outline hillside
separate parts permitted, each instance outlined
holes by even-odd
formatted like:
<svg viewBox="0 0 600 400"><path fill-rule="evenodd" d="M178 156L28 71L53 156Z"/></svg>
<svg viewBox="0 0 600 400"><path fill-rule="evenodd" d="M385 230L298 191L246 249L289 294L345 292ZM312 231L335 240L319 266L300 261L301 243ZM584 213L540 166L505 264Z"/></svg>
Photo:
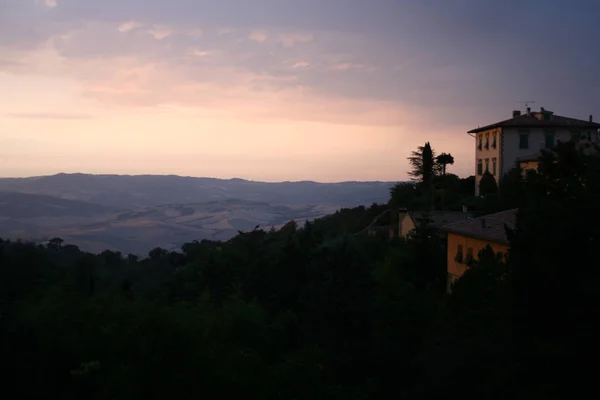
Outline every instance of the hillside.
<svg viewBox="0 0 600 400"><path fill-rule="evenodd" d="M331 214L342 208L387 202L391 183L375 182L345 182L332 184L311 182L292 182L274 183L256 182L239 179L226 180L172 176L139 176L61 174L53 176L11 179L0 179L0 237L41 242L53 237L60 237L84 250L98 253L106 249L145 256L152 248L161 247L170 250L178 249L183 243L195 240L228 240L241 231L251 230L257 226L278 228L292 219L301 222Z"/></svg>
<svg viewBox="0 0 600 400"><path fill-rule="evenodd" d="M353 206L378 202L387 202L389 195L389 188L396 182L356 182L320 183L311 181L270 183L237 179L225 179L186 177L171 175L103 175L78 174L56 174L58 175L24 178L0 178L0 192L15 192L45 195L118 207L138 207L170 204L201 203L220 200L235 199L282 204L331 204L345 206Z"/></svg>

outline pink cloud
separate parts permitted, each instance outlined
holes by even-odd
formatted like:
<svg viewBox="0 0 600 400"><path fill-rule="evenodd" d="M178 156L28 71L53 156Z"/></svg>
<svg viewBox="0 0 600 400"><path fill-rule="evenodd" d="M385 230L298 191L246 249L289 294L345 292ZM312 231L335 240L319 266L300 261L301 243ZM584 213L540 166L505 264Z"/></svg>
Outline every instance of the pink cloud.
<svg viewBox="0 0 600 400"><path fill-rule="evenodd" d="M267 35L264 31L260 30L254 30L249 34L248 38L251 40L261 43L265 42L268 39Z"/></svg>
<svg viewBox="0 0 600 400"><path fill-rule="evenodd" d="M143 26L144 25L139 22L135 21L131 20L133 21L129 21L121 23L117 28L119 32L126 33Z"/></svg>
<svg viewBox="0 0 600 400"><path fill-rule="evenodd" d="M314 36L309 33L284 33L279 36L279 41L286 47L292 47L297 44L310 42L314 40Z"/></svg>
<svg viewBox="0 0 600 400"><path fill-rule="evenodd" d="M57 0L43 0L44 4L48 7L50 8L54 8L58 6Z"/></svg>

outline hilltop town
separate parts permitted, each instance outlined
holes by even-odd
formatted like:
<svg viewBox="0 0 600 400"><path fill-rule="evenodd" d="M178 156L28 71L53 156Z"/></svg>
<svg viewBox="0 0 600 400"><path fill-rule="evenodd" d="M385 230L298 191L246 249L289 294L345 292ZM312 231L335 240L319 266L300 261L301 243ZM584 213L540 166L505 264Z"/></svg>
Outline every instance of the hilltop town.
<svg viewBox="0 0 600 400"><path fill-rule="evenodd" d="M398 227L391 226L388 235L406 237L417 227L434 226L447 236L447 258L448 292L452 285L478 258L478 254L487 248L504 258L509 252L509 232L516 228L519 200L516 190L523 190L517 187L529 181L528 174L545 174L546 169L539 165L544 160L552 160L556 165L565 146L572 146L576 151L586 155L595 154L600 150L600 124L593 121L593 116L589 115L589 120L583 120L557 115L541 106L540 111L533 111L528 106L525 113L518 110L513 111L512 118L467 131L474 139L475 151L474 174L474 199L462 192L462 211L455 210L460 205L445 200L453 190L447 183L446 166L442 163L444 156L434 158L429 142L409 159L416 167L412 174L417 178L414 184L401 184L392 190L392 197L399 197L392 204L399 209ZM407 189L420 192L420 196L432 198L430 202L425 201L420 204L410 204L414 196L408 202L400 197ZM430 171L423 170L428 164ZM469 212L469 205L475 207ZM463 178L463 188L467 184Z"/></svg>

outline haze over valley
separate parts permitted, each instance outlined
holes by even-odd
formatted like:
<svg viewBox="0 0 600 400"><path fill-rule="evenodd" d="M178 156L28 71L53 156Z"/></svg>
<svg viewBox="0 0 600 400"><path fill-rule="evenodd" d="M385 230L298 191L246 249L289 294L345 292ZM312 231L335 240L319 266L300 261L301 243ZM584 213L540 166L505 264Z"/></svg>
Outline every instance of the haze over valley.
<svg viewBox="0 0 600 400"><path fill-rule="evenodd" d="M341 208L387 202L392 182L360 182L318 183L310 181L271 183L250 181L241 179L222 179L151 175L111 175L60 174L51 176L0 179L0 237L41 242L58 237L87 251L98 253L106 249L145 256L152 248L161 247L168 250L176 250L184 243L196 240L228 240L241 231L253 230L257 225L264 229L278 228L293 219L300 223L332 213Z"/></svg>

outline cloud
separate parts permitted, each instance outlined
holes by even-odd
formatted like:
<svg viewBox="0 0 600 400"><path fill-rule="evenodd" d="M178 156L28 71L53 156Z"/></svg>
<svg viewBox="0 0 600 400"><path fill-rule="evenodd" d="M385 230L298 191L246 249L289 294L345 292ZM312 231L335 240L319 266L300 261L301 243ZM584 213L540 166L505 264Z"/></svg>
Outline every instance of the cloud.
<svg viewBox="0 0 600 400"><path fill-rule="evenodd" d="M340 63L337 63L333 65L330 66L330 69L336 71L346 71L352 69L360 69L366 67L364 66L365 65L348 62L344 62Z"/></svg>
<svg viewBox="0 0 600 400"><path fill-rule="evenodd" d="M128 21L121 24L117 28L119 32L126 33L143 26L144 25L136 21Z"/></svg>
<svg viewBox="0 0 600 400"><path fill-rule="evenodd" d="M306 68L310 66L311 65L310 62L306 61L298 61L292 65L292 68L297 69L302 68Z"/></svg>
<svg viewBox="0 0 600 400"><path fill-rule="evenodd" d="M532 96L566 109L564 113L594 105L592 94L600 88L596 75L600 65L600 57L589 50L595 46L594 38L600 36L600 26L592 19L600 10L599 2L579 0L577 7L568 7L560 2L549 6L540 0L496 2L465 0L456 5L442 0L403 1L379 0L373 4L359 0L333 0L249 0L241 3L237 0L175 0L167 4L162 0L59 0L58 7L49 10L28 1L11 0L0 15L0 70L46 74L48 68L40 64L39 52L55 52L57 62L51 73L61 73L79 80L86 95L104 99L117 97L122 104L174 102L175 91L192 104L194 96L201 97L201 86L264 93L270 91L275 94L303 90L320 99L346 99L351 101L392 104L399 108L422 109L453 109L435 121L455 121L455 113L475 113L484 120L513 107L515 99ZM178 89L143 86L149 70L158 82L164 79Z"/></svg>
<svg viewBox="0 0 600 400"><path fill-rule="evenodd" d="M148 33L158 40L161 40L170 36L174 33L172 29L166 26L163 26L157 25L148 30ZM196 35L199 33L192 33L192 35Z"/></svg>
<svg viewBox="0 0 600 400"><path fill-rule="evenodd" d="M226 35L232 33L236 31L236 29L229 27L222 27L217 29L217 33L219 36Z"/></svg>
<svg viewBox="0 0 600 400"><path fill-rule="evenodd" d="M202 50L196 49L191 49L188 51L188 55L196 57L205 57L211 54L209 51Z"/></svg>
<svg viewBox="0 0 600 400"><path fill-rule="evenodd" d="M89 115L79 114L59 113L51 112L39 112L35 113L9 113L5 115L10 118L27 119L45 119L68 120L75 120L90 119L93 117Z"/></svg>
<svg viewBox="0 0 600 400"><path fill-rule="evenodd" d="M190 37L197 38L201 37L203 35L203 31L201 28L197 28L197 27L189 30L187 33Z"/></svg>
<svg viewBox="0 0 600 400"><path fill-rule="evenodd" d="M314 36L309 33L284 33L279 36L279 41L286 47L292 47L297 44L310 42L314 40Z"/></svg>
<svg viewBox="0 0 600 400"><path fill-rule="evenodd" d="M251 40L261 43L265 42L268 38L266 33L264 31L258 30L254 30L249 34L248 38Z"/></svg>
<svg viewBox="0 0 600 400"><path fill-rule="evenodd" d="M57 0L44 0L44 4L48 7L50 8L54 8L57 7Z"/></svg>

